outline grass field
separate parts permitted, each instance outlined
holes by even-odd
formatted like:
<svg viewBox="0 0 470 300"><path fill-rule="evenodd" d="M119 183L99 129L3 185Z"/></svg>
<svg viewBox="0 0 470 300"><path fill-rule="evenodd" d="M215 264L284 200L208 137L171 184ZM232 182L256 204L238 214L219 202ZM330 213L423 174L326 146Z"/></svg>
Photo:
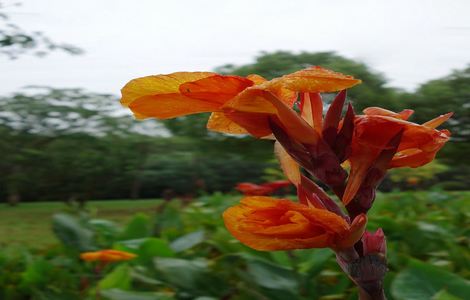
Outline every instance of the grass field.
<svg viewBox="0 0 470 300"><path fill-rule="evenodd" d="M0 246L23 245L29 247L36 248L46 246L57 242L51 229L51 219L54 213L60 212L69 209L63 202L39 202L37 203L23 203L15 207L11 207L5 204L0 204ZM150 215L154 214L157 207L163 200L150 200L121 200L89 201L86 207L93 217L105 219L113 221L122 226L136 213L140 212ZM464 192L447 192L441 195L432 196L432 192L415 192L411 194L422 202L426 202L430 198L442 197L444 195L450 199L455 200L463 204L462 210L468 211L468 204L470 204L470 191ZM377 200L379 202L384 197L398 201L405 194L401 193L390 193L386 194L379 194ZM380 206L377 202L375 206Z"/></svg>
<svg viewBox="0 0 470 300"><path fill-rule="evenodd" d="M40 202L38 203L23 203L15 207L11 207L5 204L0 204L0 246L7 246L19 244L31 247L40 247L57 242L51 230L51 217L55 213L70 209L63 202ZM162 200L110 200L106 201L92 201L87 204L87 208L94 217L106 219L114 221L120 224L126 223L135 213L140 212L152 214L154 210Z"/></svg>

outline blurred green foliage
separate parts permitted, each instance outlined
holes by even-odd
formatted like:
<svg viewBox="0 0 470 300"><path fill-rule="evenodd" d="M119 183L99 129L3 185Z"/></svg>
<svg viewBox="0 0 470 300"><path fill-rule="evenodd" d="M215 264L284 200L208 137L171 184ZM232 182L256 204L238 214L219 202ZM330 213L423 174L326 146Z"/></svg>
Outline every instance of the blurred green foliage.
<svg viewBox="0 0 470 300"><path fill-rule="evenodd" d="M35 299L95 299L97 292L102 299L118 300L133 299L329 299L356 299L355 288L337 266L333 252L327 249L263 252L252 250L240 244L224 228L221 213L229 206L237 202L239 197L216 194L200 197L190 202L179 200L158 202L155 215L137 214L124 227L103 219L95 219L83 211L57 214L52 221L54 231L62 244L48 249L29 251L23 248L5 248L0 251L0 299L10 300ZM465 299L470 292L470 239L470 229L468 225L470 193L411 192L403 193L379 194L370 217L370 229L382 227L387 235L389 270L386 280L387 299ZM98 273L95 264L79 261L79 252L105 248L112 248L131 252L139 255L135 260L110 265Z"/></svg>

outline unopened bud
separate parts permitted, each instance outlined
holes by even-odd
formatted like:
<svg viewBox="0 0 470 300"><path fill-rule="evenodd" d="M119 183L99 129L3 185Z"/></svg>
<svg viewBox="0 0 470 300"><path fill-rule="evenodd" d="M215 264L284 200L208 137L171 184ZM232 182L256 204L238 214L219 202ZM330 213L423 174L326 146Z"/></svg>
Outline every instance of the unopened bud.
<svg viewBox="0 0 470 300"><path fill-rule="evenodd" d="M366 256L370 254L377 254L377 253L381 254L386 255L386 241L385 236L383 231L380 227L375 233L368 232L366 231L363 236L362 238L363 250L363 255Z"/></svg>

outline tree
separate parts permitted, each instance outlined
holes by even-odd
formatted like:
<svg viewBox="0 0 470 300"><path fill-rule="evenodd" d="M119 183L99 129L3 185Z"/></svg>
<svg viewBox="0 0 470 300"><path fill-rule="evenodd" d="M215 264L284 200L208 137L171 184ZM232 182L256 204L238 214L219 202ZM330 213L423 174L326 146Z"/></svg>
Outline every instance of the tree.
<svg viewBox="0 0 470 300"><path fill-rule="evenodd" d="M4 2L0 2L0 29L0 39L0 55L4 55L11 59L15 59L22 55L30 53L37 56L46 56L49 52L59 50L75 55L83 53L83 50L73 45L64 43L56 43L42 33L37 31L28 31L24 29L12 22L5 8L7 7ZM17 6L20 4L14 3L10 6Z"/></svg>
<svg viewBox="0 0 470 300"><path fill-rule="evenodd" d="M450 112L455 112L451 119L440 127L448 129L452 132L451 142L446 145L439 155L439 159L452 167L443 177L446 181L443 187L455 189L468 189L468 179L470 175L470 140L470 64L467 67L460 70L453 71L450 75L424 83L417 89L416 93L407 96L409 105L412 109L416 110L416 114L413 119L419 122L425 122L443 113Z"/></svg>
<svg viewBox="0 0 470 300"><path fill-rule="evenodd" d="M113 148L115 144L120 143L130 135L147 143L148 139L138 133L144 132L148 135L166 134L165 129L154 121L138 123L130 116L120 114L119 103L114 96L103 94L89 93L79 89L65 89L39 88L14 94L9 97L0 97L0 105L3 109L0 113L0 131L2 138L0 142L0 167L3 172L0 176L0 183L3 187L4 195L12 205L17 203L24 194L31 198L31 191L52 195L47 192L51 183L64 182L69 197L80 191L86 190L84 198L93 193L94 188L101 179L116 173L111 165L120 166L120 161L116 160L107 165L113 159L122 158ZM144 153L137 148L133 151L141 160ZM64 187L55 187L58 194Z"/></svg>

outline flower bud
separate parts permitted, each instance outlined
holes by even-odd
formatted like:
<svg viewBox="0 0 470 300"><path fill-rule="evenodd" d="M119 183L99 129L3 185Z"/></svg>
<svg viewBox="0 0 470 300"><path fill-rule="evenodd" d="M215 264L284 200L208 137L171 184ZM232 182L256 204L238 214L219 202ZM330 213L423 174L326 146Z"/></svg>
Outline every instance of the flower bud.
<svg viewBox="0 0 470 300"><path fill-rule="evenodd" d="M383 230L380 228L374 233L368 232L366 231L363 236L362 238L363 250L363 255L366 256L370 254L374 254L378 253L381 254L386 255L386 241Z"/></svg>

